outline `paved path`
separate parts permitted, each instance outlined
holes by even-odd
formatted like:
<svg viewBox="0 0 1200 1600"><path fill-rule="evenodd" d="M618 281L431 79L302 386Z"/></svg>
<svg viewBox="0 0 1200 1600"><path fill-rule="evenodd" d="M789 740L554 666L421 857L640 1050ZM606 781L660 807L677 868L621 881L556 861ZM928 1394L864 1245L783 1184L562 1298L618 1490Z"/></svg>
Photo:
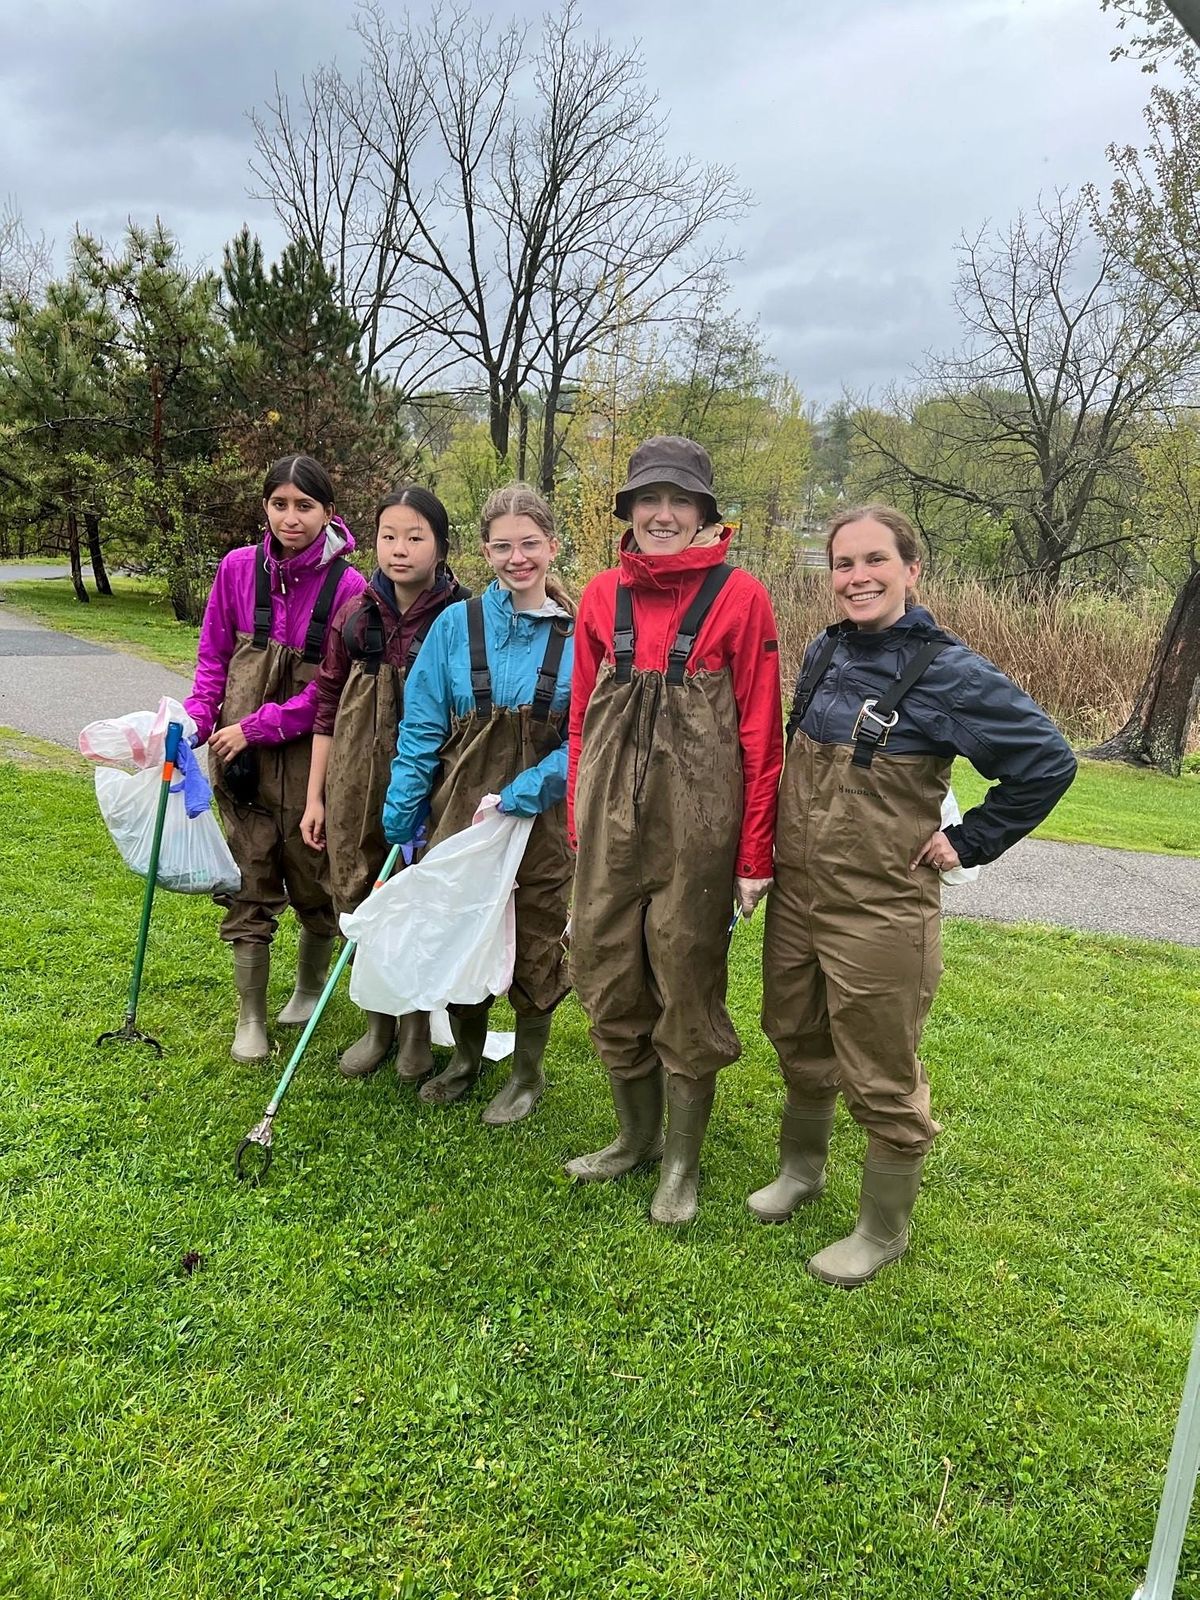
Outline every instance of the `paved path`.
<svg viewBox="0 0 1200 1600"><path fill-rule="evenodd" d="M1200 946L1200 860L1027 839L987 868L974 886L944 889L946 914L1010 922L1036 922ZM95 719L156 707L163 693L183 700L191 683L168 670L113 649L40 626L0 604L0 724L76 749L79 729Z"/></svg>
<svg viewBox="0 0 1200 1600"><path fill-rule="evenodd" d="M1133 852L1080 844L1067 844L1031 838L1022 841L998 861L984 868L975 885L942 889L945 914L1009 922L1042 922L1083 930L1165 940L1200 947L1200 859Z"/></svg>
<svg viewBox="0 0 1200 1600"><path fill-rule="evenodd" d="M42 626L0 603L0 724L77 750L79 731L92 721L141 709L155 709L164 694L182 700L190 691L191 683L168 669L96 643Z"/></svg>
<svg viewBox="0 0 1200 1600"><path fill-rule="evenodd" d="M0 563L0 583L9 582L17 582L35 579L70 579L70 567L66 565L52 564L8 564Z"/></svg>

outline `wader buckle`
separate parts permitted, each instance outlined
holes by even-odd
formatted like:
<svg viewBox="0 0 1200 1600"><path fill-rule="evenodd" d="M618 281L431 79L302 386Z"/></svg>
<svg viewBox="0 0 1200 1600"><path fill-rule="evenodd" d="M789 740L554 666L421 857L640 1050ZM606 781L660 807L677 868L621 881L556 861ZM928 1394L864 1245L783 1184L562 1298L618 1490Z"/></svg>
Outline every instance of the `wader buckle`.
<svg viewBox="0 0 1200 1600"><path fill-rule="evenodd" d="M888 734L899 720L899 711L894 709L886 717L876 712L877 698L873 697L865 700L859 713L853 731L853 736L856 740L861 737L870 741L874 747L882 747L886 745Z"/></svg>

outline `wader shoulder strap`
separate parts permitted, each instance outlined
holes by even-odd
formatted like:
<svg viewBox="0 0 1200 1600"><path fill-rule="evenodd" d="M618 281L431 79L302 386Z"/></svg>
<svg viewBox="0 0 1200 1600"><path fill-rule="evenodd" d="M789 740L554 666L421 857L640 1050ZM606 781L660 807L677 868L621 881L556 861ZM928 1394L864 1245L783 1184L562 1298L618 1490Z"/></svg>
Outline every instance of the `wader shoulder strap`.
<svg viewBox="0 0 1200 1600"><path fill-rule="evenodd" d="M405 657L405 674L411 669L436 617L431 615L416 632L413 637Z"/></svg>
<svg viewBox="0 0 1200 1600"><path fill-rule="evenodd" d="M337 589L343 575L349 568L349 564L343 557L336 557L329 565L307 628L302 658L305 663L314 664L321 659L325 629Z"/></svg>
<svg viewBox="0 0 1200 1600"><path fill-rule="evenodd" d="M470 660L471 686L475 701L476 713L481 716L490 716L492 711L492 681L487 659L483 602L481 598L475 598L467 602L467 623Z"/></svg>
<svg viewBox="0 0 1200 1600"><path fill-rule="evenodd" d="M838 644L839 634L836 626L826 630L825 639L814 656L809 668L798 680L786 729L786 741L790 742L807 712L817 688L827 672Z"/></svg>
<svg viewBox="0 0 1200 1600"><path fill-rule="evenodd" d="M943 636L927 640L916 652L901 675L884 696L865 700L857 718L854 731L855 746L851 763L858 767L870 767L876 750L886 745L888 733L898 720L897 705L922 676L934 659L955 640Z"/></svg>
<svg viewBox="0 0 1200 1600"><path fill-rule="evenodd" d="M733 568L723 563L709 571L682 621L678 634L669 652L666 676L666 684L681 685L684 681L685 669L702 626L725 584L732 575Z"/></svg>
<svg viewBox="0 0 1200 1600"><path fill-rule="evenodd" d="M259 546L255 566L255 584L254 623L252 645L255 650L265 650L268 640L271 621L271 600L269 571L264 546Z"/></svg>
<svg viewBox="0 0 1200 1600"><path fill-rule="evenodd" d="M377 603L368 600L363 603L362 611L351 615L343 626L342 634L348 653L352 660L359 660L365 672L372 677L377 675L384 654L385 644L382 617Z"/></svg>
<svg viewBox="0 0 1200 1600"><path fill-rule="evenodd" d="M625 685L631 681L634 652L634 637L632 592L629 587L618 583L616 590L614 621L614 681Z"/></svg>
<svg viewBox="0 0 1200 1600"><path fill-rule="evenodd" d="M535 690L531 705L531 720L545 722L549 720L565 643L573 631L573 624L567 620L562 622L555 620L551 625L542 662L539 668Z"/></svg>

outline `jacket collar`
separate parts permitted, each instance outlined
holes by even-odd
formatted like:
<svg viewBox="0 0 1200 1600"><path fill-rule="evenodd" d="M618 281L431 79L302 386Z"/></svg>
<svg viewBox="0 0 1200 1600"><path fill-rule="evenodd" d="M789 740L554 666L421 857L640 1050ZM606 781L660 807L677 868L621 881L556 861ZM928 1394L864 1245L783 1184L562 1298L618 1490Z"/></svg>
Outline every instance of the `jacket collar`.
<svg viewBox="0 0 1200 1600"><path fill-rule="evenodd" d="M939 632L938 626L932 614L923 606L913 605L889 628L877 631L864 630L848 619L834 625L828 631L837 633L851 648L867 652L896 647L911 637L924 637Z"/></svg>
<svg viewBox="0 0 1200 1600"><path fill-rule="evenodd" d="M723 527L714 541L700 545L694 544L675 554L658 556L647 556L638 548L630 529L622 536L619 555L619 580L630 588L664 590L678 587L690 575L708 571L725 561L733 535L732 527Z"/></svg>
<svg viewBox="0 0 1200 1600"><path fill-rule="evenodd" d="M347 525L335 514L322 534L305 549L284 557L269 528L264 531L263 548L268 570L273 577L283 576L290 581L324 568L339 555L349 555L356 544Z"/></svg>

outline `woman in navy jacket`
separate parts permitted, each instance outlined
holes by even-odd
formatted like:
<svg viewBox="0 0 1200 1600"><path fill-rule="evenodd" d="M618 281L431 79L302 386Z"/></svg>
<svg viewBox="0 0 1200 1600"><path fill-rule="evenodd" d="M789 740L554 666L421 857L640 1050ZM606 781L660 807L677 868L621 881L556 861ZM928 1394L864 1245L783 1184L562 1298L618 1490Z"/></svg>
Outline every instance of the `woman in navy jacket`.
<svg viewBox="0 0 1200 1600"><path fill-rule="evenodd" d="M997 667L945 632L910 598L922 565L917 535L903 514L887 506L868 506L840 513L831 526L827 546L834 596L844 618L808 647L793 706L776 833L774 887L768 899L764 944L764 1028L776 1048L787 1087L778 1178L749 1197L750 1208L762 1221L781 1221L821 1193L838 1091L868 1136L857 1227L808 1262L814 1277L845 1287L856 1287L904 1252L923 1162L939 1128L931 1117L928 1079L915 1051L940 977L940 872L992 861L1042 821L1074 779L1076 759L1045 713ZM942 829L941 808L957 754L997 783L960 824Z"/></svg>

